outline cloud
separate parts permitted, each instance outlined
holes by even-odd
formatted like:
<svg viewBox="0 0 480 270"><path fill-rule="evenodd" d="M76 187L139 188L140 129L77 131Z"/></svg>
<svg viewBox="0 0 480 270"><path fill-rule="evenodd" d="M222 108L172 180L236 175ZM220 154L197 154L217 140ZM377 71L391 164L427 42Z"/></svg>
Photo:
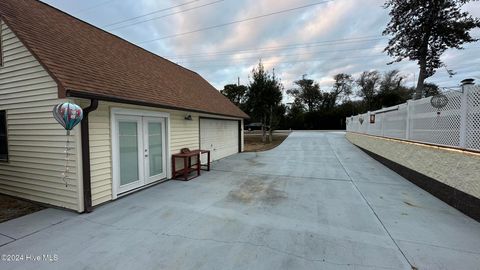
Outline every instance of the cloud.
<svg viewBox="0 0 480 270"><path fill-rule="evenodd" d="M382 72L392 69L398 69L406 78L407 85L413 85L418 69L415 62L407 61L387 65L392 59L382 52L388 39L380 35L389 20L388 11L383 8L384 0L337 0L250 21L146 43L144 41L187 32L198 29L306 5L319 2L311 0L255 0L233 1L198 0L187 5L150 15L132 22L176 12L180 13L113 31L113 33L199 73L220 90L226 83L236 83L239 76L242 83L247 84L251 70L261 58L269 71L275 68L276 75L280 77L286 89L293 87L293 82L304 74L320 83L323 90L332 86L332 77L337 73L349 73L356 76L363 71L376 69ZM139 0L114 0L102 5L93 0L78 1L46 0L44 1L93 24L99 26L188 2L192 0L175 1ZM451 78L445 69L439 69L435 75L427 80L447 86L456 85L466 77L480 77L478 57L480 52L480 44L468 44L465 50L448 50L442 58L448 67L458 73ZM471 3L464 7L474 16L480 17L480 5ZM206 6L183 12L182 10L201 5ZM471 32L475 36L480 38L480 29ZM81 10L92 6L96 7L82 12Z"/></svg>

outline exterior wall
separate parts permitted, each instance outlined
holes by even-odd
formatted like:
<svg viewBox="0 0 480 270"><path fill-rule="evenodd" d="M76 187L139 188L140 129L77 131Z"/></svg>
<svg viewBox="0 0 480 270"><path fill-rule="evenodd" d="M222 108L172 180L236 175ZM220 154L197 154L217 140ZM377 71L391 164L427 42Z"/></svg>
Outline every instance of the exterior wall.
<svg viewBox="0 0 480 270"><path fill-rule="evenodd" d="M66 132L54 119L51 113L53 106L61 102L58 98L58 88L55 82L35 58L8 27L2 22L1 40L4 64L0 69L0 110L6 110L7 120L9 161L0 161L0 193L24 198L66 208L82 211L81 190L79 183L80 176L77 172L78 160L77 154L79 126L72 131L70 138L71 153L69 166L71 171L68 175L68 187L62 180L62 172L64 172Z"/></svg>
<svg viewBox="0 0 480 270"><path fill-rule="evenodd" d="M89 117L90 139L91 163L92 187L92 204L96 205L113 199L112 188L113 181L112 178L112 159L110 118L111 108L119 108L134 109L148 111L165 112L170 114L170 152L175 153L179 152L181 148L187 147L193 149L199 149L199 116L222 118L218 116L183 111L163 109L148 107L124 104L100 101L97 110L90 113ZM77 101L84 106L88 105L88 101L82 100ZM184 120L186 115L192 115L192 121ZM168 153L166 158L170 159ZM166 177L170 178L171 174Z"/></svg>
<svg viewBox="0 0 480 270"><path fill-rule="evenodd" d="M457 150L442 148L414 143L405 142L389 139L376 137L349 132L346 136L349 141L356 145L385 158L399 164L432 178L447 185L471 195L480 199L480 154L470 153Z"/></svg>

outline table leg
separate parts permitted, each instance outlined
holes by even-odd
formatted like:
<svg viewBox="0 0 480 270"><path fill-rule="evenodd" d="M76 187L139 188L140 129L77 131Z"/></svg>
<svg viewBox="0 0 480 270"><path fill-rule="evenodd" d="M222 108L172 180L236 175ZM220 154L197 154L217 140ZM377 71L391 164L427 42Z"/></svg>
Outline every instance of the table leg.
<svg viewBox="0 0 480 270"><path fill-rule="evenodd" d="M188 158L184 157L184 179L187 180L188 180L188 171L189 169L187 165L188 165L187 163L187 159Z"/></svg>
<svg viewBox="0 0 480 270"><path fill-rule="evenodd" d="M200 160L200 153L198 153L196 157L197 157L197 176L200 176L201 163Z"/></svg>
<svg viewBox="0 0 480 270"><path fill-rule="evenodd" d="M172 179L175 179L176 177L176 171L175 160L174 156L171 157L172 169Z"/></svg>
<svg viewBox="0 0 480 270"><path fill-rule="evenodd" d="M208 151L207 154L207 160L208 158L207 163L207 170L210 171L210 151Z"/></svg>

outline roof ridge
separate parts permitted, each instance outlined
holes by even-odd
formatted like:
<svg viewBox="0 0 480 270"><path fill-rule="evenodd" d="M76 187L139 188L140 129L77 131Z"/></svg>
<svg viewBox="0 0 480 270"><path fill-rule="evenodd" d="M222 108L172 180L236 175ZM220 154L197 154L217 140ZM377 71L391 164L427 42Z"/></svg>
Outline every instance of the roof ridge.
<svg viewBox="0 0 480 270"><path fill-rule="evenodd" d="M67 16L72 18L80 22L92 27L96 29L112 36L118 39L122 42L124 42L148 53L163 60L167 61L185 70L193 73L197 75L199 75L197 72L182 66L174 62L148 50L125 39L119 36L105 30L101 28L70 14L62 10L51 5L40 0L36 0L36 1L57 11L62 13Z"/></svg>

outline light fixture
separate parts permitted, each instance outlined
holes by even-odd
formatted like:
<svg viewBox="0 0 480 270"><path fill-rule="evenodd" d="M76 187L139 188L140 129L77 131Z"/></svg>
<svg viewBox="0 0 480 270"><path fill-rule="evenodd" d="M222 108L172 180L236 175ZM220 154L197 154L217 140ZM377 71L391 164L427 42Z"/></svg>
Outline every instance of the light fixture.
<svg viewBox="0 0 480 270"><path fill-rule="evenodd" d="M184 119L190 121L192 120L192 116L190 115L186 115Z"/></svg>

